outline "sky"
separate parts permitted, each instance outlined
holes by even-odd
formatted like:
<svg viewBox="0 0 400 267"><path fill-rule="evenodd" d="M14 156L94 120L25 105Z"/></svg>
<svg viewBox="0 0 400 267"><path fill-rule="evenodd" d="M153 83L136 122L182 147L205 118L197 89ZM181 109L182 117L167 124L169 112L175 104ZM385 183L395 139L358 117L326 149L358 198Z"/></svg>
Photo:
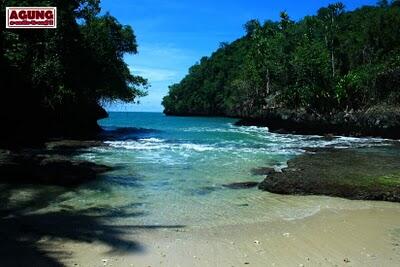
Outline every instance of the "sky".
<svg viewBox="0 0 400 267"><path fill-rule="evenodd" d="M125 60L133 74L140 75L149 80L151 86L148 90L148 96L141 98L138 104L131 104L113 103L106 106L107 111L129 111L160 112L164 109L161 104L162 99L168 92L168 86L179 81L187 74L188 68L197 62L202 56L208 56L219 47L221 42L231 42L245 34L243 26L249 19L258 19L262 22L266 20L279 20L279 11L287 11L292 20L298 20L307 15L314 15L319 8L338 1L331 0L212 0L101 0L102 12L109 12L123 24L132 26L135 33L138 45L138 54L125 56ZM363 5L374 5L378 0L342 0L348 10L352 10Z"/></svg>

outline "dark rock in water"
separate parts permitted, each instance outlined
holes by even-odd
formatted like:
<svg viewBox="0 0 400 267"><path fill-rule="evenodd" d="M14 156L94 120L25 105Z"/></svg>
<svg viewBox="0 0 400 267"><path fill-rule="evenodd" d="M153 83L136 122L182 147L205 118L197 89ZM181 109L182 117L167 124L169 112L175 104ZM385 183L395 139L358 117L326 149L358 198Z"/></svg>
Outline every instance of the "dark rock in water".
<svg viewBox="0 0 400 267"><path fill-rule="evenodd" d="M255 187L260 183L256 182L249 181L247 182L242 182L227 184L222 185L227 188L234 189L246 189Z"/></svg>
<svg viewBox="0 0 400 267"><path fill-rule="evenodd" d="M13 183L42 184L66 186L74 186L90 180L95 179L97 175L111 170L113 168L103 165L96 164L91 162L75 160L65 156L60 155L46 154L46 151L32 151L28 150L16 152L2 150L0 154L0 182Z"/></svg>
<svg viewBox="0 0 400 267"><path fill-rule="evenodd" d="M315 149L312 154L308 153L299 156L289 161L288 166L280 173L274 173L268 176L264 181L259 184L259 188L273 193L286 194L315 195L323 195L343 197L351 199L378 200L400 202L400 148L396 146L389 146L385 147L378 147L351 149Z"/></svg>
<svg viewBox="0 0 400 267"><path fill-rule="evenodd" d="M274 168L270 167L262 167L258 168L253 168L251 171L252 175L269 175L276 172Z"/></svg>
<svg viewBox="0 0 400 267"><path fill-rule="evenodd" d="M107 146L104 142L96 140L54 140L56 141L51 141L46 143L46 148L52 150L68 150L83 149L100 146Z"/></svg>

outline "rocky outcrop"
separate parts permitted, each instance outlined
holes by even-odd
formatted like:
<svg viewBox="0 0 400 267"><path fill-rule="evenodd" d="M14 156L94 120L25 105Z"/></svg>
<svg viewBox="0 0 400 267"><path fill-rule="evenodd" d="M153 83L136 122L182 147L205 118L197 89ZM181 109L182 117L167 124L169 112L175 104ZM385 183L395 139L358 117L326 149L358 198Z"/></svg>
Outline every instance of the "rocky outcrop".
<svg viewBox="0 0 400 267"><path fill-rule="evenodd" d="M321 149L301 155L293 159L288 162L288 167L279 172L270 173L259 185L259 189L265 190L273 193L284 194L317 195L337 196L351 199L374 200L380 200L400 202L400 146L390 146L390 147L347 149Z"/></svg>
<svg viewBox="0 0 400 267"><path fill-rule="evenodd" d="M256 117L244 118L237 122L237 125L248 126L261 126L268 127L271 132L282 133L307 134L329 135L368 136L375 136L387 138L400 139L400 108L387 106L376 106L362 111L338 112L329 114L321 115L311 113L304 110L273 109L267 110L261 115Z"/></svg>
<svg viewBox="0 0 400 267"><path fill-rule="evenodd" d="M46 149L48 149L54 151L64 151L64 152L72 150L86 149L88 148L102 146L106 146L106 145L103 141L95 140L70 140L66 139L66 140L61 139L59 140L53 140L46 143L45 144Z"/></svg>
<svg viewBox="0 0 400 267"><path fill-rule="evenodd" d="M7 183L30 184L41 184L65 186L76 186L88 181L95 179L100 174L112 170L112 168L105 165L101 165L86 161L77 160L69 156L67 152L60 153L60 150L46 149L44 150L28 149L18 151L0 150L0 183Z"/></svg>
<svg viewBox="0 0 400 267"><path fill-rule="evenodd" d="M96 102L84 102L80 103L69 103L61 106L54 110L50 108L38 107L28 103L24 104L20 103L22 109L11 109L4 112L0 112L0 120L4 126L4 130L0 132L0 147L5 148L12 149L36 146L43 146L43 144L53 138L64 139L80 139L80 140L97 138L98 134L101 132L101 128L98 124L98 120L108 116L107 112Z"/></svg>

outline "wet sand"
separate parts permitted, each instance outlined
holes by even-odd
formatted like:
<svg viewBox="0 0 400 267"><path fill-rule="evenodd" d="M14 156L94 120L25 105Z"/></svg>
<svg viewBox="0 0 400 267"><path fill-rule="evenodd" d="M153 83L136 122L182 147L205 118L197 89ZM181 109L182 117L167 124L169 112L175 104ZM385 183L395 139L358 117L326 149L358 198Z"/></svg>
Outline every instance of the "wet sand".
<svg viewBox="0 0 400 267"><path fill-rule="evenodd" d="M61 242L54 240L50 242L55 251L63 251L64 257L60 260L68 266L400 266L400 208L372 208L352 210L345 210L325 209L312 216L302 219L289 221L281 220L252 224L194 228L187 227L174 229L142 230L124 234L123 239L134 240L142 244L141 249L117 251L107 246L96 242L90 243Z"/></svg>

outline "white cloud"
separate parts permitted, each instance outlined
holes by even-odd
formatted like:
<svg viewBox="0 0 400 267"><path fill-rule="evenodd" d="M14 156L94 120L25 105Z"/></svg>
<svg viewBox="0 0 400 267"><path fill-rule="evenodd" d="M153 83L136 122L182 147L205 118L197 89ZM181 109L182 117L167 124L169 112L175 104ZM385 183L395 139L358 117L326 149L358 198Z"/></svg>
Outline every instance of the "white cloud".
<svg viewBox="0 0 400 267"><path fill-rule="evenodd" d="M139 75L143 77L148 79L150 82L154 82L169 81L176 79L178 73L175 71L167 69L160 68L144 67L137 66L133 67L130 67L131 73L135 75Z"/></svg>
<svg viewBox="0 0 400 267"><path fill-rule="evenodd" d="M189 50L184 50L177 48L170 44L161 44L153 45L155 44L146 45L148 44L143 44L143 45L139 47L139 57L142 53L143 54L147 56L152 56L161 59L165 58L169 59L173 59L176 61L177 59L182 60L184 60L190 58L191 51Z"/></svg>

